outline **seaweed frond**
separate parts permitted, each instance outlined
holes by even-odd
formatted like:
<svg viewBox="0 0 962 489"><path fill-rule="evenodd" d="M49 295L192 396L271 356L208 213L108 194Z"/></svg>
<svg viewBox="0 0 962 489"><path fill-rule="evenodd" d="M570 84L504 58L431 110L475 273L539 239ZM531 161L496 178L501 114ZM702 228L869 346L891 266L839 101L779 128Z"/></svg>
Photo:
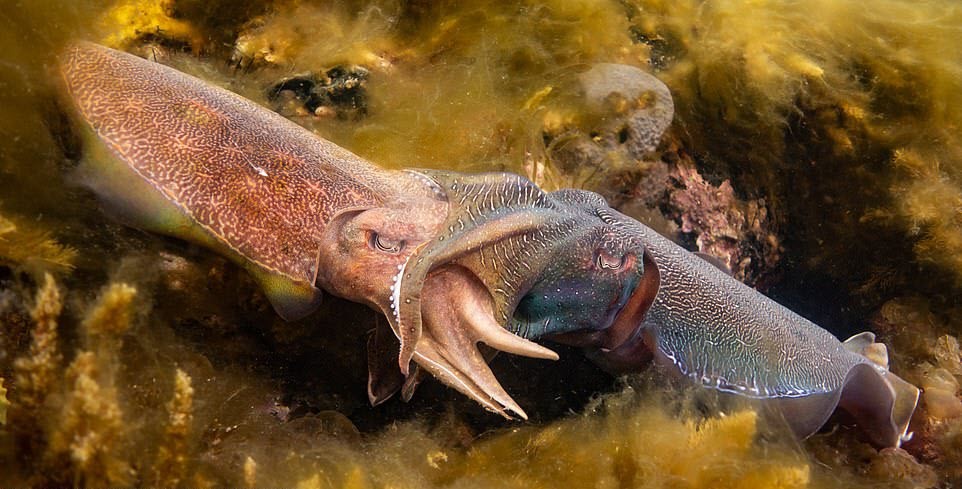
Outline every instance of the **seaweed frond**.
<svg viewBox="0 0 962 489"><path fill-rule="evenodd" d="M0 264L22 267L26 271L32 275L38 277L44 272L64 272L72 270L77 251L71 247L57 242L49 231L35 228L17 223L0 215Z"/></svg>
<svg viewBox="0 0 962 489"><path fill-rule="evenodd" d="M249 489L256 487L257 479L257 463L251 456L247 456L243 466L243 478L245 486Z"/></svg>
<svg viewBox="0 0 962 489"><path fill-rule="evenodd" d="M5 425L6 423L6 419L7 407L9 406L9 402L6 397L6 390L4 386L4 381L3 377L0 377L0 426Z"/></svg>
<svg viewBox="0 0 962 489"><path fill-rule="evenodd" d="M78 354L67 370L66 383L69 390L56 427L50 439L48 453L54 456L66 456L73 471L75 480L82 481L84 487L117 487L129 483L133 474L131 466L122 458L126 452L123 450L126 428L118 401L116 390L109 379L105 380L94 352L84 351Z"/></svg>
<svg viewBox="0 0 962 489"><path fill-rule="evenodd" d="M38 293L31 315L35 325L32 335L32 341L27 356L15 359L14 366L15 403L17 408L26 412L32 412L42 406L57 378L62 358L58 344L57 320L62 310L61 294L56 283L50 273L44 276L44 285Z"/></svg>
<svg viewBox="0 0 962 489"><path fill-rule="evenodd" d="M178 487L185 481L187 473L189 440L192 425L194 392L191 377L181 369L177 369L175 374L174 395L166 407L168 412L168 420L154 466L154 483L156 487ZM245 481L247 478L247 465L245 461Z"/></svg>
<svg viewBox="0 0 962 489"><path fill-rule="evenodd" d="M114 283L106 287L94 307L87 312L81 326L86 337L88 348L96 349L99 357L110 364L118 351L123 334L130 328L133 315L133 302L137 295L137 289L125 283Z"/></svg>
<svg viewBox="0 0 962 489"><path fill-rule="evenodd" d="M75 480L83 481L87 487L111 487L129 483L135 475L124 448L130 443L116 385L116 373L119 363L117 359L123 335L131 325L133 301L137 293L136 289L124 283L116 283L108 286L94 305L89 309L81 324L87 349L78 353L67 370L65 378L65 397L50 438L47 455L54 460L67 461Z"/></svg>

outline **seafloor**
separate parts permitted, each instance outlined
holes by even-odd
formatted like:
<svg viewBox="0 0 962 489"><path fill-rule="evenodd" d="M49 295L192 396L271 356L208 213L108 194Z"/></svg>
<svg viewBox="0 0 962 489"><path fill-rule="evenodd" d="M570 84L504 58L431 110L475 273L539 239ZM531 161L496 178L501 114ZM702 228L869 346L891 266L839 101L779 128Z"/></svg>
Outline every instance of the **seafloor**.
<svg viewBox="0 0 962 489"><path fill-rule="evenodd" d="M956 0L776 1L752 0L598 0L529 2L128 0L8 2L0 6L0 487L725 487L951 487L962 483L962 402L959 397L962 272L962 9ZM838 416L820 433L801 443L748 410L725 407L655 372L613 380L570 348L553 364L500 355L492 368L532 419L524 423L503 421L438 383L427 382L408 404L396 399L374 409L366 403L364 343L377 318L367 309L328 297L320 311L297 323L283 323L244 271L203 249L126 228L104 212L73 169L82 153L59 107L54 57L70 39L92 40L158 60L234 90L383 166L517 171L546 188L579 187L601 192L616 206L686 245L722 258L737 276L840 336L871 329L889 346L894 371L925 390L904 448L876 451L845 416ZM626 63L644 68L666 83L674 96L675 120L657 150L642 157L603 141L586 109L568 93L574 75L596 62Z"/></svg>

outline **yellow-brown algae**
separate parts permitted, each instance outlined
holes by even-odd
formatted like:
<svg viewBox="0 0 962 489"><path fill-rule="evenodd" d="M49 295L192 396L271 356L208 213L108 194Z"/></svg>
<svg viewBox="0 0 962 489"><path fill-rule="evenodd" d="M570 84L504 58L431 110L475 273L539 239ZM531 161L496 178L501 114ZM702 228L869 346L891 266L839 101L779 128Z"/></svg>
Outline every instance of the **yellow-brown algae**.
<svg viewBox="0 0 962 489"><path fill-rule="evenodd" d="M105 377L93 352L83 351L78 354L67 370L65 379L67 392L58 420L58 424L51 435L48 448L50 455L66 457L74 480L81 481L85 487L115 487L127 484L131 481L132 471L127 458L130 454L125 446L127 429L119 403L116 390L109 376Z"/></svg>
<svg viewBox="0 0 962 489"><path fill-rule="evenodd" d="M7 409L9 405L9 402L6 397L7 390L4 386L4 381L3 377L0 377L0 426L5 425L7 417Z"/></svg>
<svg viewBox="0 0 962 489"><path fill-rule="evenodd" d="M37 294L35 303L31 315L35 324L31 344L26 356L17 359L14 363L14 384L16 388L16 395L13 400L17 407L25 413L33 412L40 408L51 391L59 375L60 365L62 357L59 349L58 318L63 307L59 288L51 275L46 273L43 286Z"/></svg>
<svg viewBox="0 0 962 489"><path fill-rule="evenodd" d="M192 430L194 392L191 377L181 369L177 369L175 373L174 390L173 396L166 406L168 418L157 454L157 459L153 468L156 487L177 487L183 484L186 480L190 463L189 453L191 453L189 443ZM245 481L247 472L247 465L245 461Z"/></svg>

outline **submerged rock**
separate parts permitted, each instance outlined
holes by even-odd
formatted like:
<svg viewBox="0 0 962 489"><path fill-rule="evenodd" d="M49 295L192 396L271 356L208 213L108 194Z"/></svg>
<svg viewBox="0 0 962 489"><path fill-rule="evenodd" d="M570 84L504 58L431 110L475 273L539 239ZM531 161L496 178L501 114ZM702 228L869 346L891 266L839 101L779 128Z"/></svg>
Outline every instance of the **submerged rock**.
<svg viewBox="0 0 962 489"><path fill-rule="evenodd" d="M356 120L366 115L368 110L366 84L369 73L367 69L359 66L348 67L338 66L328 70L323 74L310 74L295 76L279 81L269 89L268 97L274 104L276 111L288 116L308 114L320 117L333 116L343 119ZM297 102L293 110L289 109L292 99Z"/></svg>
<svg viewBox="0 0 962 489"><path fill-rule="evenodd" d="M600 126L589 132L596 134L592 139L610 149L622 144L631 158L641 159L656 148L673 119L674 107L668 87L654 76L636 67L622 64L600 63L580 75L579 78L589 112L604 113Z"/></svg>
<svg viewBox="0 0 962 489"><path fill-rule="evenodd" d="M561 85L556 96L546 104L547 108L542 116L541 136L546 164L571 183L558 186L571 186L577 182L596 188L603 188L612 176L635 173L645 168L643 161L655 150L672 121L673 103L668 88L657 78L637 67L623 64L597 63L584 72L576 74L575 79ZM525 105L530 105L541 98L552 99L550 90L538 94ZM554 185L535 176L535 181L542 184Z"/></svg>

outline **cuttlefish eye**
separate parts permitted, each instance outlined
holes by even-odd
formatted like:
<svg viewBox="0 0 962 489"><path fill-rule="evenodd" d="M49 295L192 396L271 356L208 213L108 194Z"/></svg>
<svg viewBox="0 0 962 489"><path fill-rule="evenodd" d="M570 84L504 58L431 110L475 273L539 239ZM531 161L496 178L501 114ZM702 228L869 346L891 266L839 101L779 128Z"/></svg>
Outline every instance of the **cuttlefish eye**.
<svg viewBox="0 0 962 489"><path fill-rule="evenodd" d="M603 249L600 249L596 252L595 265L599 270L619 270L623 268L627 265L631 258L629 254L614 255L607 250Z"/></svg>
<svg viewBox="0 0 962 489"><path fill-rule="evenodd" d="M369 231L368 243L371 248L385 253L394 254L399 253L403 247L404 242L402 241L393 240L373 231Z"/></svg>

